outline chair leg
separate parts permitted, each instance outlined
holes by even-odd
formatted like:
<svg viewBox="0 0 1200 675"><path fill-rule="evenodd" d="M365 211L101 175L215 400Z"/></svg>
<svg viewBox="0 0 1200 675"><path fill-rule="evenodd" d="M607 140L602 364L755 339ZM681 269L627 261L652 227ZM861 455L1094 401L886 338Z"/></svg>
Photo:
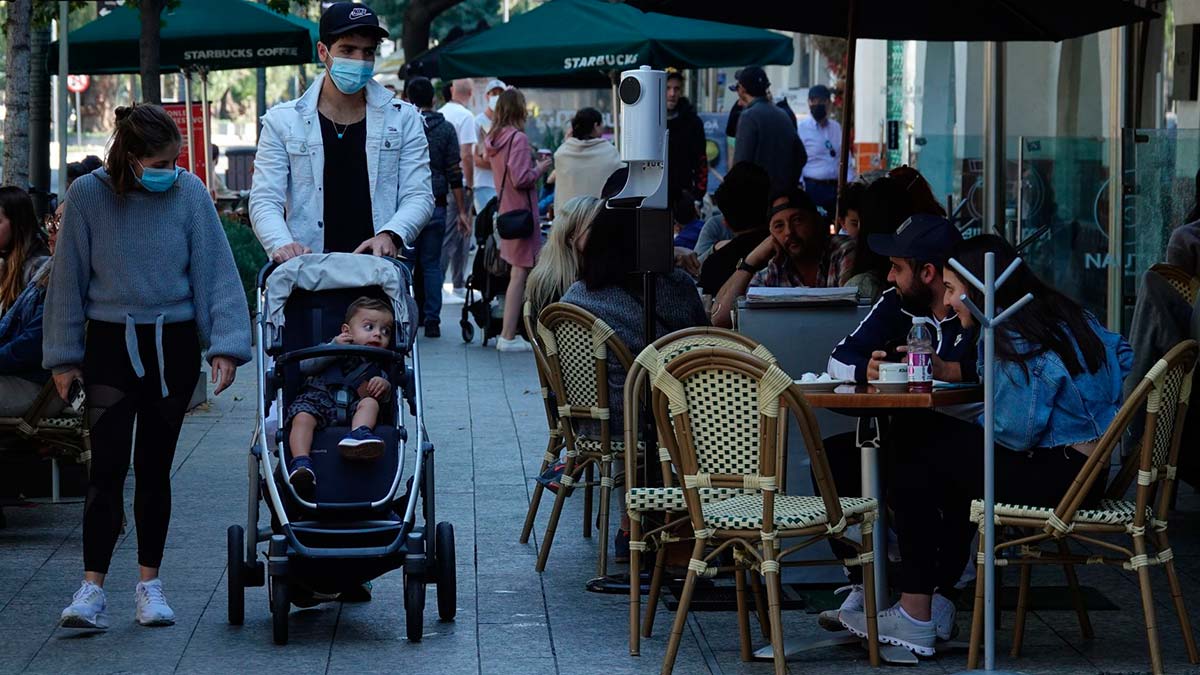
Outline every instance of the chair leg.
<svg viewBox="0 0 1200 675"><path fill-rule="evenodd" d="M738 567L734 572L736 591L737 617L738 622L740 655L742 662L750 662L753 657L750 639L749 612L746 596L746 571Z"/></svg>
<svg viewBox="0 0 1200 675"><path fill-rule="evenodd" d="M768 597L769 611L774 668L776 675L784 675L786 671L786 657L782 626L781 596L782 592L779 571L769 571L763 574ZM774 541L765 541L763 546L764 562L774 562Z"/></svg>
<svg viewBox="0 0 1200 675"><path fill-rule="evenodd" d="M594 489L594 462L589 462L585 468L584 477L585 488L584 495L583 524L583 538L591 538Z"/></svg>
<svg viewBox="0 0 1200 675"><path fill-rule="evenodd" d="M629 650L631 656L640 656L640 646L640 580L641 554L640 547L642 540L640 514L631 514L630 521L630 548L629 581L630 590L629 597Z"/></svg>
<svg viewBox="0 0 1200 675"><path fill-rule="evenodd" d="M663 675L668 675L672 673L687 617L687 614L695 587L698 574L689 566L673 623L661 671ZM706 541L702 539L697 539L693 548L692 559L699 560L703 558L703 553Z"/></svg>
<svg viewBox="0 0 1200 675"><path fill-rule="evenodd" d="M1167 574L1169 585L1176 611L1179 617L1182 632L1190 663L1195 664L1200 663L1200 659L1187 612L1178 575L1172 559L1168 559L1164 564ZM1159 532L1155 535L1158 551L1168 550L1170 546L1165 532Z"/></svg>
<svg viewBox="0 0 1200 675"><path fill-rule="evenodd" d="M1149 573L1149 565L1136 569L1138 577L1145 620L1152 670L1156 675L1164 672L1163 668L1152 596L1152 591ZM1146 548L1144 535L1132 537L1136 556L1146 556Z"/></svg>
<svg viewBox="0 0 1200 675"><path fill-rule="evenodd" d="M519 541L522 545L528 543L535 521L545 487L541 482L536 482L533 493ZM553 435L548 442L547 451L547 456L553 455L557 456L557 444ZM544 474L551 464L551 460L544 458L538 475Z"/></svg>
<svg viewBox="0 0 1200 675"><path fill-rule="evenodd" d="M771 638L771 627L767 607L767 600L759 574L750 574L750 581L751 588L754 595L755 608L761 631L765 639L769 641Z"/></svg>
<svg viewBox="0 0 1200 675"><path fill-rule="evenodd" d="M1083 639L1088 640L1092 639L1094 635L1084 598L1082 594L1075 568L1073 564L1067 563L1062 566L1066 577L1073 604L1077 615L1080 628ZM1064 540L1059 540L1058 547L1060 555L1066 556L1070 555L1069 544Z"/></svg>
<svg viewBox="0 0 1200 675"><path fill-rule="evenodd" d="M546 563L561 514L570 486L566 484L560 484L559 489L556 494L554 504L541 545L535 569L540 573L544 571ZM568 455L564 469L563 478L564 482L571 477L575 462L575 457Z"/></svg>
<svg viewBox="0 0 1200 675"><path fill-rule="evenodd" d="M1031 579L1032 565L1021 565L1019 586L1013 637L1013 641L1010 653L1011 658L1016 658L1020 656L1022 646L1024 629L1027 615L1029 590Z"/></svg>
<svg viewBox="0 0 1200 675"><path fill-rule="evenodd" d="M974 670L978 668L982 640L984 612L984 567L981 562L977 562L977 573L975 585L975 598L972 619L972 625L969 646L967 669ZM983 553L985 544L982 535L979 539L979 554Z"/></svg>
<svg viewBox="0 0 1200 675"><path fill-rule="evenodd" d="M597 564L597 576L605 576L607 572L609 534L610 528L610 518L611 496L613 491L612 464L612 459L606 459L601 461L600 472L600 480L601 484L600 495L599 552ZM631 575L631 585L633 579Z"/></svg>
<svg viewBox="0 0 1200 675"><path fill-rule="evenodd" d="M878 607L877 603L878 591L875 587L873 545L874 541L872 529L867 526L875 523L864 523L862 530L862 551L867 561L862 565L866 618L868 637L868 645L869 661L872 667L878 667L880 663L880 647L878 638L877 615Z"/></svg>
<svg viewBox="0 0 1200 675"><path fill-rule="evenodd" d="M665 571L665 563L667 551L666 544L660 541L647 599L647 606L642 625L642 636L647 638L651 637L661 591L662 582Z"/></svg>

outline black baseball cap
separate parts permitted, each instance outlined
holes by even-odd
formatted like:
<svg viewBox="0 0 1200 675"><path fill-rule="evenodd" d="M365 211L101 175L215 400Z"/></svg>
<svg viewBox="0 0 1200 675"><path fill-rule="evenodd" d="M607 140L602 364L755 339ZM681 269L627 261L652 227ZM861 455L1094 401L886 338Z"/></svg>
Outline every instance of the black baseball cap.
<svg viewBox="0 0 1200 675"><path fill-rule="evenodd" d="M946 218L928 214L914 214L900 225L894 234L871 234L868 239L868 244L873 251L881 255L890 257L916 259L936 264L943 264L948 260L955 245L962 241L961 233Z"/></svg>
<svg viewBox="0 0 1200 675"><path fill-rule="evenodd" d="M758 97L765 95L770 85L769 80L765 72L761 67L755 66L750 66L736 71L735 76L736 83L729 86L730 91L737 91L737 84L741 84L749 95Z"/></svg>
<svg viewBox="0 0 1200 675"><path fill-rule="evenodd" d="M772 201L772 205L768 213L768 220L778 213L782 211L793 209L797 209L814 214L818 214L817 207L809 195L802 189L798 187L794 187L775 195ZM786 198L786 201L775 204L778 200Z"/></svg>
<svg viewBox="0 0 1200 675"><path fill-rule="evenodd" d="M381 27L377 16L373 10L363 4L352 2L337 2L329 6L322 14L319 23L319 34L321 39L332 38L353 31L360 31L381 39L387 39L389 35L388 31Z"/></svg>

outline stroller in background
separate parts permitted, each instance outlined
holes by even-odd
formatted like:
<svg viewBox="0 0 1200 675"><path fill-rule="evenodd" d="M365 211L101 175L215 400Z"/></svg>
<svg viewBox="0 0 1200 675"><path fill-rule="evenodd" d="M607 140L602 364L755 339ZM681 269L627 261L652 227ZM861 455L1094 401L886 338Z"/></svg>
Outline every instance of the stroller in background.
<svg viewBox="0 0 1200 675"><path fill-rule="evenodd" d="M426 435L423 419L419 356L415 341L417 311L410 293L410 276L398 261L371 256L337 253L299 256L280 265L269 264L260 272L256 326L257 424L249 455L249 500L246 527L235 525L228 527L228 623L239 626L244 621L244 588L268 583L274 642L287 644L290 605L313 606L326 597L360 589L363 583L403 566L407 639L421 640L427 583L436 583L439 618L450 621L456 615L456 587L453 525L435 520L434 447ZM314 435L311 458L319 478L311 502L300 497L288 482L286 469L290 455L286 431L282 427L268 439L266 421L273 407L279 420L303 387L302 361L323 356L355 356L371 360L385 371L392 386L391 402L382 406L375 432L386 443L383 457L368 463L344 461L336 447L349 428L349 420L341 419ZM387 349L329 343L340 331L348 305L361 296L382 299L392 307L395 319L394 344ZM405 494L398 496L411 434L415 463ZM259 528L259 499L268 504L270 527ZM258 543L268 542L265 565L259 558Z"/></svg>
<svg viewBox="0 0 1200 675"><path fill-rule="evenodd" d="M494 256L498 258L498 242L493 238L494 218L498 205L498 199L494 197L476 217L474 227L476 246L471 272L466 281L466 297L464 301L460 323L464 342L471 343L475 337L475 324L482 330L482 346L486 346L491 338L500 335L502 327L502 305L494 302L509 283L509 273L495 274L488 268L501 266L491 264ZM507 270L507 262L502 265Z"/></svg>

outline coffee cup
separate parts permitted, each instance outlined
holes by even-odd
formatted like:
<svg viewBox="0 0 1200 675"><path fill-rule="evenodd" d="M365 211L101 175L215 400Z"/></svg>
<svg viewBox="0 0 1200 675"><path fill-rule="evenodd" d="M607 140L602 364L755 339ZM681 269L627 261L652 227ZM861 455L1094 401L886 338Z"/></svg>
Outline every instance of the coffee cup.
<svg viewBox="0 0 1200 675"><path fill-rule="evenodd" d="M906 363L884 363L880 365L879 377L880 381L887 383L898 383L907 382L908 374L908 368Z"/></svg>

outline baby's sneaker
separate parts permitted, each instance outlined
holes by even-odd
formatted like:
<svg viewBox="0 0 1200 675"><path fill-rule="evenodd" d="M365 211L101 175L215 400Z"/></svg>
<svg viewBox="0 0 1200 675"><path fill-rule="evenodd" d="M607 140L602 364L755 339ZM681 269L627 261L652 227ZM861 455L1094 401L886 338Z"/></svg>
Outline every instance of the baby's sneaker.
<svg viewBox="0 0 1200 675"><path fill-rule="evenodd" d="M60 618L60 625L65 628L97 630L106 630L108 626L108 619L106 611L106 594L100 586L85 580L74 594L71 604L62 611Z"/></svg>
<svg viewBox="0 0 1200 675"><path fill-rule="evenodd" d="M139 582L135 589L136 612L135 616L138 623L143 626L166 626L175 624L175 614L167 602L163 590L161 580L155 579L147 582Z"/></svg>
<svg viewBox="0 0 1200 675"><path fill-rule="evenodd" d="M288 480L297 494L304 499L311 499L315 489L316 479L311 460L308 456L298 456L291 460Z"/></svg>
<svg viewBox="0 0 1200 675"><path fill-rule="evenodd" d="M373 433L370 427L360 426L352 431L340 441L338 447L342 457L348 460L376 460L384 454L384 441Z"/></svg>

